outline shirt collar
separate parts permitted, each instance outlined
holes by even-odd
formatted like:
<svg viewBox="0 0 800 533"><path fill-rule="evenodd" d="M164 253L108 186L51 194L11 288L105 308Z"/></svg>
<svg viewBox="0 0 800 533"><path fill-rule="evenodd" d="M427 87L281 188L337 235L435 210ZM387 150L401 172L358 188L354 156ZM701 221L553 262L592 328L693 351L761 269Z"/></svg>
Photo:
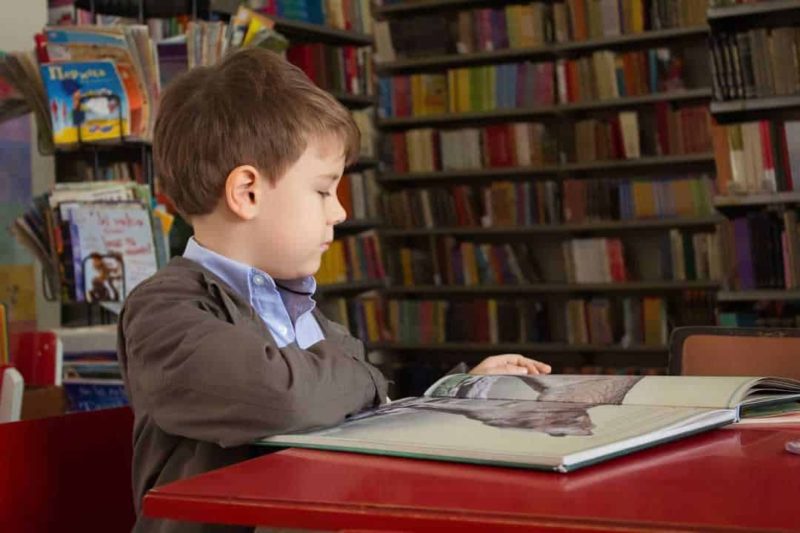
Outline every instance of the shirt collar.
<svg viewBox="0 0 800 533"><path fill-rule="evenodd" d="M183 257L196 262L216 275L253 305L254 291L262 291L262 295L272 295L284 305L294 323L300 315L314 309L316 304L313 298L317 285L313 275L289 280L275 280L269 275L259 269L217 253L201 245L194 237L190 237L184 250ZM260 286L252 281L260 278L264 281Z"/></svg>

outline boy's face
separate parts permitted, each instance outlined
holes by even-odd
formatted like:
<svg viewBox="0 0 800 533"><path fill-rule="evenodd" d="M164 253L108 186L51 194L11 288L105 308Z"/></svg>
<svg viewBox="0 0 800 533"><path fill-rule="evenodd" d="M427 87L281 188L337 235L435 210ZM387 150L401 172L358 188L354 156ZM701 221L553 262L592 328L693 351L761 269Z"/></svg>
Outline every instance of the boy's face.
<svg viewBox="0 0 800 533"><path fill-rule="evenodd" d="M341 144L335 140L310 140L304 153L278 180L267 185L270 191L264 196L256 218L256 234L253 241L256 266L277 279L292 279L314 274L320 267L321 256L333 239L334 225L345 220L346 213L337 197L336 190L343 172L345 160Z"/></svg>

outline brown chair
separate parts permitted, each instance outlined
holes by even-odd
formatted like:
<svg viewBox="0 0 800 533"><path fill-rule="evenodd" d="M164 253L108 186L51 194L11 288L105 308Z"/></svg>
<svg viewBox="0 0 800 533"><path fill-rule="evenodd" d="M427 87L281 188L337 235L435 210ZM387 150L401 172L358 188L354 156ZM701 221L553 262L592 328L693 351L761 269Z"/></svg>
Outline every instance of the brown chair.
<svg viewBox="0 0 800 533"><path fill-rule="evenodd" d="M800 379L800 329L756 328L702 327L678 327L671 334L669 352L669 373L673 375L774 376Z"/></svg>

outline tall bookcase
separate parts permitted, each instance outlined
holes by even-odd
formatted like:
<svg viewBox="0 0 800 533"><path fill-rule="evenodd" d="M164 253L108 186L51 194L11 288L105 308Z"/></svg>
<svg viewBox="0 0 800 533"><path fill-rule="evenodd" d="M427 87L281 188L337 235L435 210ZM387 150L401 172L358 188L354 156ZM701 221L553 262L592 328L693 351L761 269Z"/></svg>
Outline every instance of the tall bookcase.
<svg viewBox="0 0 800 533"><path fill-rule="evenodd" d="M409 227L387 227L380 233L390 256L409 242L431 250L432 262L437 263L434 241L442 236L474 243L521 244L555 251L537 259L556 264L542 265L545 275L535 282L502 284L405 283L396 272L384 294L389 299L432 299L465 303L481 298L536 300L582 298L618 299L627 296L660 296L669 301L669 327L682 323L710 323L718 280L673 281L647 275L634 281L593 283L567 282L557 243L567 240L596 237L621 238L624 242L664 238L672 229L687 233L712 232L721 219L712 209L701 216L656 217L620 220L593 220L506 225L501 227L419 224ZM660 47L686 48L687 88L597 100L455 113L449 112L410 116L382 116L377 123L384 139L396 133L417 129L477 128L510 123L540 121L554 127L570 127L584 118L607 117L622 111L649 112L655 104L664 103L677 108L686 105L708 105L712 92L705 51L708 27L703 23L690 26L541 44L534 47L514 48L405 57L376 65L377 74L386 78L418 74L443 73L450 69L504 65L526 61L544 62L578 59L602 50L625 52ZM714 174L714 157L710 147L708 151L666 155L651 153L636 158L577 162L561 154L557 162L535 165L473 168L461 170L439 168L420 172L392 171L390 162L379 180L388 195L434 187L485 186L500 180L516 183L550 181L562 192L565 180L631 179L656 182L670 176L701 173ZM667 343L596 343L567 342L564 330L541 342L399 342L395 339L372 342L370 348L391 354L396 369L412 364L445 368L456 360L476 360L488 354L514 352L533 355L552 364L556 371L666 371ZM453 11L486 8L502 9L522 2L489 2L477 0L426 0L415 2L395 2L375 8L376 17L388 21L421 15L445 16ZM700 317L680 317L685 296L699 297L706 312ZM548 318L551 327L565 321L565 311L559 306ZM386 98L386 87L393 88L391 81L382 83L379 99ZM432 268L441 273L441 261Z"/></svg>
<svg viewBox="0 0 800 533"><path fill-rule="evenodd" d="M787 61L785 54L795 50L800 19L800 0L772 0L753 3L714 1L708 12L712 46L711 62L714 69L715 94L710 109L718 128L717 163L720 177L727 176L731 184L727 193L715 198L715 205L726 218L728 227L741 223L733 232L727 251L730 267L718 299L720 323L724 325L798 327L800 261L798 257L797 207L800 203L800 189L794 185L799 173L792 159L800 147L792 129L800 118L800 87L798 69L793 57ZM761 231L753 228L753 221L771 218L782 233L781 242L768 251L758 247L764 240ZM741 132L753 127L761 129L761 139L748 137ZM754 145L757 153L747 151Z"/></svg>

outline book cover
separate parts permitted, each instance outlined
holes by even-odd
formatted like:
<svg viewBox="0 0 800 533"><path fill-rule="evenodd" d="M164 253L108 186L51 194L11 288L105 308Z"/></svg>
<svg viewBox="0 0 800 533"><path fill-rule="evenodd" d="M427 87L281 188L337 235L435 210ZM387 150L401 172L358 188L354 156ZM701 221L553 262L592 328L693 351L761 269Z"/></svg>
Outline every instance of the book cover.
<svg viewBox="0 0 800 533"><path fill-rule="evenodd" d="M127 95L115 63L109 60L53 63L41 65L40 69L48 98L48 103L53 129L53 139L56 145L67 145L76 143L119 139L130 134L130 112Z"/></svg>

